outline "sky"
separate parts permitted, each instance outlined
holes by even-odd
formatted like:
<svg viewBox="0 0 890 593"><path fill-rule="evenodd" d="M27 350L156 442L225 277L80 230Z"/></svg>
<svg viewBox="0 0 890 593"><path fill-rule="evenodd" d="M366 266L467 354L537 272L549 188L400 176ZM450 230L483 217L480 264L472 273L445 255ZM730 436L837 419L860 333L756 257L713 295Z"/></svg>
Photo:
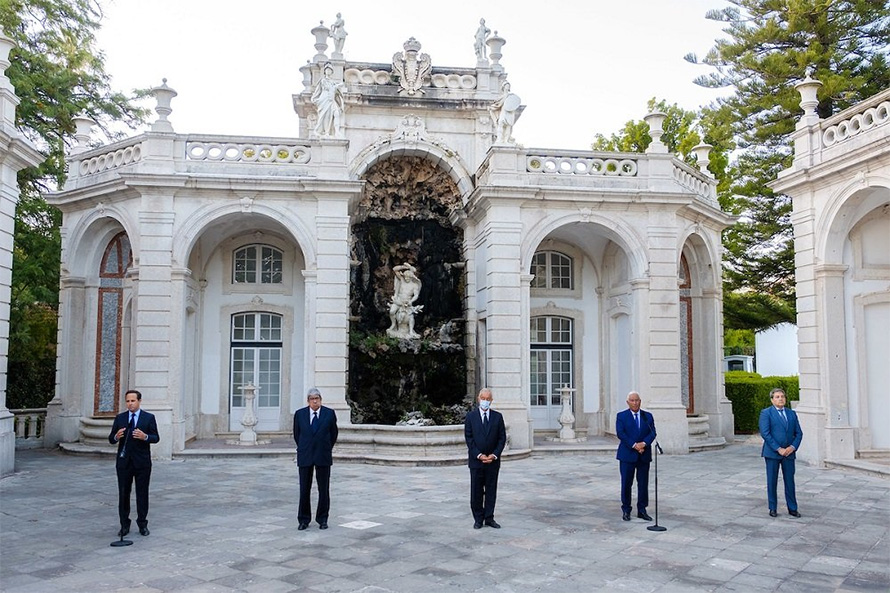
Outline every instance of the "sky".
<svg viewBox="0 0 890 593"><path fill-rule="evenodd" d="M298 123L291 96L303 90L299 67L315 56L313 29L321 20L328 26L340 11L348 34L343 51L346 60L389 64L409 36L417 38L435 66L476 67L473 41L480 17L506 41L501 60L513 90L527 107L512 131L518 143L530 148L589 149L596 133L608 135L621 129L626 121L643 119L649 98L663 99L691 110L710 103L730 91L700 88L691 81L709 69L687 63L682 57L691 52L703 56L723 34L719 23L705 19L706 11L727 5L725 0L563 0L547 2L523 0L449 0L445 2L397 2L389 0L344 0L312 3L304 0L100 0L105 15L96 41L105 58L113 89L126 92L159 85L164 77L177 94L169 118L176 132L297 138Z"/></svg>

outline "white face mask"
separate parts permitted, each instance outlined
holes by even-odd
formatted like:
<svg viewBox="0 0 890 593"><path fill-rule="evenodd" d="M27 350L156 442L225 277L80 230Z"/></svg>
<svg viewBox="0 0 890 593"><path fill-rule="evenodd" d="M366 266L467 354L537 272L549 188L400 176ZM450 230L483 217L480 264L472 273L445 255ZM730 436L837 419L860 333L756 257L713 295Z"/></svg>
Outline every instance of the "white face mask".
<svg viewBox="0 0 890 593"><path fill-rule="evenodd" d="M490 408L491 402L490 400L486 400L482 399L484 400L479 400L479 404L481 409L483 410L487 410Z"/></svg>

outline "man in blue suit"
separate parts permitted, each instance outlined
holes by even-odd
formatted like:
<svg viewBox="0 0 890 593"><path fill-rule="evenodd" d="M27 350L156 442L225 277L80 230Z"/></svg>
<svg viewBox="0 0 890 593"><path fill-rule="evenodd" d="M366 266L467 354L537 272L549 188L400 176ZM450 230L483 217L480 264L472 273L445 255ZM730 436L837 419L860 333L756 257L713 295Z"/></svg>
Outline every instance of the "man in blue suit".
<svg viewBox="0 0 890 593"><path fill-rule="evenodd" d="M312 387L307 394L308 406L297 410L294 415L293 433L297 449L297 462L299 474L300 493L298 509L298 530L306 530L311 520L311 511L310 498L313 475L315 472L319 496L315 517L320 529L327 529L330 504L330 494L329 490L332 461L332 450L339 436L335 411L321 405L322 398L318 389Z"/></svg>
<svg viewBox="0 0 890 593"><path fill-rule="evenodd" d="M627 399L628 409L618 413L616 419L616 433L619 439L619 444L616 457L620 463L622 517L624 521L631 521L631 492L635 474L638 488L637 497L637 516L647 521L653 520L646 512L648 504L648 483L649 469L652 457L651 445L656 436L654 418L652 414L641 410L641 398L637 392L631 390Z"/></svg>
<svg viewBox="0 0 890 593"><path fill-rule="evenodd" d="M116 460L116 467L119 495L119 517L121 527L118 534L121 538L129 532L131 523L130 516L130 499L132 486L135 480L137 515L137 525L142 536L148 536L147 517L149 506L149 488L152 466L150 445L159 442L158 426L154 415L140 409L142 394L136 390L128 390L125 394L125 403L127 411L117 415L114 420L109 437L109 442L118 445Z"/></svg>
<svg viewBox="0 0 890 593"><path fill-rule="evenodd" d="M777 517L777 486L779 469L781 466L784 484L786 505L790 515L797 518L801 517L796 500L794 477L796 451L802 442L802 431L796 413L786 406L786 393L780 388L773 388L770 393L772 405L762 410L759 419L759 429L763 440L762 455L765 459L767 478L767 493L770 517Z"/></svg>
<svg viewBox="0 0 890 593"><path fill-rule="evenodd" d="M468 413L465 423L465 438L468 449L468 465L470 472L470 505L474 520L474 529L480 529L484 524L496 529L502 527L494 518L494 511L496 502L498 478L502 452L506 445L506 430L502 414L489 408L493 399L491 389L485 388L478 393L478 408Z"/></svg>

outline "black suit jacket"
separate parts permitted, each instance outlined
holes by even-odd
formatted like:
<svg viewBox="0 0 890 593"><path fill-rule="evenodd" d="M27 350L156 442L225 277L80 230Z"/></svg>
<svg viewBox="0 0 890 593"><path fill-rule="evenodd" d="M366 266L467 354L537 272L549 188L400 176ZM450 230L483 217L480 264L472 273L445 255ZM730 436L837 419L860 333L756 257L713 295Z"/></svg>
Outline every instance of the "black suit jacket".
<svg viewBox="0 0 890 593"><path fill-rule="evenodd" d="M477 458L481 454L487 455L493 454L498 458L494 463L498 464L506 444L506 432L504 420L502 414L489 408L489 427L487 433L483 427L482 418L479 409L475 408L467 415L465 423L465 437L468 449L468 467L473 468L482 468L485 464Z"/></svg>
<svg viewBox="0 0 890 593"><path fill-rule="evenodd" d="M318 420L319 425L314 429L310 425L311 409L307 406L296 411L294 415L293 435L297 448L297 465L302 467L309 466L332 466L332 450L338 438L338 429L335 411L322 405L319 409Z"/></svg>
<svg viewBox="0 0 890 593"><path fill-rule="evenodd" d="M125 433L119 441L115 441L115 435L120 428L126 428L129 422L130 411L126 411L116 416L109 437L109 442L118 444L117 464L123 464L129 459L133 460L134 467L139 468L151 467L151 456L150 445L159 442L159 437L157 423L154 415L140 408L136 427L146 433L148 440L138 440ZM120 456L126 443L125 457Z"/></svg>

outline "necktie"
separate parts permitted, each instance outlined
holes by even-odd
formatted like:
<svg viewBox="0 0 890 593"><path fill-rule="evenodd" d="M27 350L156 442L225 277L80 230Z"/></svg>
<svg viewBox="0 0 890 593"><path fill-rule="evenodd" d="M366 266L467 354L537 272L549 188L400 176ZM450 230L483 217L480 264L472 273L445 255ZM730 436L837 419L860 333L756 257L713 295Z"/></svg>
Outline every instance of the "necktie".
<svg viewBox="0 0 890 593"><path fill-rule="evenodd" d="M483 426L487 431L488 429L489 423L487 411L483 415Z"/></svg>
<svg viewBox="0 0 890 593"><path fill-rule="evenodd" d="M787 419L784 408L779 410L781 418L782 418L783 422L787 424Z"/></svg>
<svg viewBox="0 0 890 593"><path fill-rule="evenodd" d="M640 424L639 413L634 413L635 422L638 429L639 431L640 427Z"/></svg>
<svg viewBox="0 0 890 593"><path fill-rule="evenodd" d="M135 413L131 413L130 418L125 435L124 444L121 449L120 457L124 457L126 453L126 448L129 440L132 434L135 429Z"/></svg>
<svg viewBox="0 0 890 593"><path fill-rule="evenodd" d="M313 413L310 424L313 425L314 425L316 420L317 420L317 411L313 411Z"/></svg>

